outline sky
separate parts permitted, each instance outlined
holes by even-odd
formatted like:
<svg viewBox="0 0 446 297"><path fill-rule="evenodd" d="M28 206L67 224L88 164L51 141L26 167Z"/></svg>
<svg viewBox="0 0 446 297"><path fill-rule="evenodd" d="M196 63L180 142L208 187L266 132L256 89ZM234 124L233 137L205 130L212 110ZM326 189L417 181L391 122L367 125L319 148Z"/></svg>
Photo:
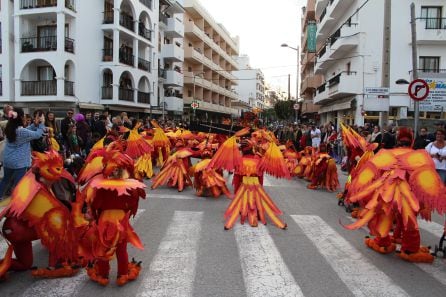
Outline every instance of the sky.
<svg viewBox="0 0 446 297"><path fill-rule="evenodd" d="M249 55L252 68L260 68L265 75L265 82L279 87L284 91L288 92L288 75L291 74L291 95L294 96L296 92L297 52L289 48L281 47L281 44L285 43L295 48L300 45L301 19L302 6L306 6L306 0L200 0L201 4L205 7L218 23L222 23L232 36L238 35L240 39L240 54Z"/></svg>

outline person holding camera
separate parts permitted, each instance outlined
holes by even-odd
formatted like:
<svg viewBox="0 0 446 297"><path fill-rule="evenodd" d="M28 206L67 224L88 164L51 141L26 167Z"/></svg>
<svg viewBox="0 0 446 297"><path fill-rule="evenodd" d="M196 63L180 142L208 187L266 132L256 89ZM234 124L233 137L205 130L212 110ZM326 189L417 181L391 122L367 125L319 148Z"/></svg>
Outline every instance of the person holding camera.
<svg viewBox="0 0 446 297"><path fill-rule="evenodd" d="M23 128L24 122L24 111L20 108L15 108L7 113L8 121L5 130L6 142L4 152L4 177L0 184L0 200L2 199L7 186L11 184L12 188L17 184L19 180L23 177L28 169L31 165L31 141L42 137L45 131L45 118L43 113L38 120L38 125L35 131L25 128Z"/></svg>
<svg viewBox="0 0 446 297"><path fill-rule="evenodd" d="M436 169L442 181L446 184L446 145L445 141L446 131L443 129L437 129L435 136L435 141L429 143L426 147L427 152L430 154L433 159Z"/></svg>

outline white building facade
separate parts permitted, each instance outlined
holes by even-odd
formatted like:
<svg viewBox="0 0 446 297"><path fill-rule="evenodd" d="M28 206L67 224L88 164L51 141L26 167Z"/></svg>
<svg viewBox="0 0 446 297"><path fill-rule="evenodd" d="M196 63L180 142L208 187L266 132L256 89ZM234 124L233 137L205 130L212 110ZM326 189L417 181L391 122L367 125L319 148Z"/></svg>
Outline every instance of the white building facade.
<svg viewBox="0 0 446 297"><path fill-rule="evenodd" d="M62 112L70 107L83 110L106 109L117 112L150 113L150 108L157 105L158 62L158 1L146 0L109 0L91 1L69 0L26 0L14 1L2 0L2 36L14 36L14 40L2 40L2 45L8 47L7 51L3 50L0 60L3 72L3 94L0 99L27 108L29 112L38 108ZM9 58L3 56L8 52Z"/></svg>
<svg viewBox="0 0 446 297"><path fill-rule="evenodd" d="M364 1L354 0L317 0L315 8L317 23L317 35L318 53L314 68L315 74L323 75L323 81L316 91L314 102L320 106L319 112L322 124L329 121L340 123L363 125L365 121L373 121L377 123L379 118L379 111L387 108L389 112L388 122L413 118L411 102L407 93L407 85L397 85L396 81L400 79L411 80L410 72L412 68L410 19L410 3L403 1L389 1L391 6L390 13L391 22L389 40L390 72L384 71L384 38L385 0L368 1L358 12ZM439 72L446 67L446 3L441 0L420 0L416 3L418 62L423 72ZM385 86L385 81L389 81L389 94L380 96L371 96L363 90L367 88L377 88ZM437 117L441 115L426 111L421 117Z"/></svg>
<svg viewBox="0 0 446 297"><path fill-rule="evenodd" d="M183 0L160 0L159 19L159 65L158 76L159 80L158 87L157 108L153 109L152 112L168 116L171 119L184 119L183 107L184 109L183 99L184 71L183 73L184 51L184 15Z"/></svg>
<svg viewBox="0 0 446 297"><path fill-rule="evenodd" d="M236 91L240 97L239 102L233 102L234 105L242 109L240 110L247 111L251 109L256 109L263 110L265 107L265 81L263 72L259 69L253 69L251 68L249 56L243 55L236 58L239 70L232 72L238 81L238 85L234 86Z"/></svg>

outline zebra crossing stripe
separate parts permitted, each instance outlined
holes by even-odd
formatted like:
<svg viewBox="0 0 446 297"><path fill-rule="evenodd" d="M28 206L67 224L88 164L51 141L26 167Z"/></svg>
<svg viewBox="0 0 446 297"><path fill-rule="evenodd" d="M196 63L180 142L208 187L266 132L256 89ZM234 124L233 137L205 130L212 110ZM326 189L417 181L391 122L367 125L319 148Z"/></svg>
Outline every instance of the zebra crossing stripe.
<svg viewBox="0 0 446 297"><path fill-rule="evenodd" d="M173 194L160 194L148 193L146 196L146 198L167 199L171 199L190 200L194 200L199 198L199 197L183 195Z"/></svg>
<svg viewBox="0 0 446 297"><path fill-rule="evenodd" d="M436 258L432 264L418 263L412 263L429 275L435 279L439 282L446 286L446 262L438 258ZM419 220L419 226L424 230L436 236L437 235L441 236L443 228L441 225L434 222L427 222L423 220ZM357 220L349 216L346 218L353 222ZM361 230L368 233L367 227L362 227Z"/></svg>
<svg viewBox="0 0 446 297"><path fill-rule="evenodd" d="M301 289L296 283L294 278L286 265L265 226L259 225L256 229L246 225L235 225L234 230L237 243L247 295L248 297L263 296L295 296L297 297L304 296Z"/></svg>
<svg viewBox="0 0 446 297"><path fill-rule="evenodd" d="M185 297L193 295L193 284L195 277L195 270L197 259L198 244L200 237L203 212L175 211L173 218L153 260L150 265L149 269L143 276L142 283L136 296L142 297L173 296L183 296Z"/></svg>
<svg viewBox="0 0 446 297"><path fill-rule="evenodd" d="M87 281L88 281L88 277L83 268L78 274L73 277L68 278L48 279L42 279L35 282L20 296L25 297L68 297L75 296L77 291L79 291L81 285ZM139 219L146 210L144 209L139 209L133 220L134 224ZM36 243L39 241L35 241L32 243Z"/></svg>
<svg viewBox="0 0 446 297"><path fill-rule="evenodd" d="M423 220L419 219L418 222L419 227L424 230L436 237L436 238L440 239L440 238L444 232L444 226L435 222L430 222Z"/></svg>
<svg viewBox="0 0 446 297"><path fill-rule="evenodd" d="M304 233L313 243L339 277L351 291L354 296L410 296L402 288L398 286L385 274L375 266L356 249L351 245L338 233L334 230L318 216L304 215L291 215L292 219L297 223Z"/></svg>

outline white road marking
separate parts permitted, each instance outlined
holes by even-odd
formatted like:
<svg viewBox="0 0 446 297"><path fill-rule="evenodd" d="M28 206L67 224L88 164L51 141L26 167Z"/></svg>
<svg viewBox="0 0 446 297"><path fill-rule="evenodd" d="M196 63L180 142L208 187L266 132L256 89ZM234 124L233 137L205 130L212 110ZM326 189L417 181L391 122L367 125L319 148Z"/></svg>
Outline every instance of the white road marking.
<svg viewBox="0 0 446 297"><path fill-rule="evenodd" d="M189 196L185 195L171 194L159 194L149 193L145 196L148 198L165 199L173 199L188 200L192 200L200 198L200 197Z"/></svg>
<svg viewBox="0 0 446 297"><path fill-rule="evenodd" d="M422 270L441 283L446 286L446 261L439 258L435 258L433 264L419 263L412 263ZM437 223L433 222L427 222L423 220L418 221L420 228L436 236L437 235L441 236L443 231L443 226ZM368 233L368 229L366 227L362 227L361 230ZM350 217L346 217L353 222L357 220ZM397 249L400 249L400 245L397 243Z"/></svg>
<svg viewBox="0 0 446 297"><path fill-rule="evenodd" d="M261 225L254 229L248 225L241 225L237 224L234 228L235 235L238 247L239 253L247 295L248 297L263 296L304 296L280 254L265 226Z"/></svg>
<svg viewBox="0 0 446 297"><path fill-rule="evenodd" d="M355 296L390 296L410 296L402 288L398 286L385 274L375 266L357 250L318 216L304 215L292 215L293 220L297 223L304 233L313 243L340 278Z"/></svg>
<svg viewBox="0 0 446 297"><path fill-rule="evenodd" d="M88 277L85 271L85 269L81 268L78 274L73 277L66 278L50 279L42 279L34 282L30 286L22 295L22 297L68 297L75 296L79 290L82 284L88 281ZM132 219L133 223L137 223L136 222L146 210L144 209L139 209L134 219Z"/></svg>
<svg viewBox="0 0 446 297"><path fill-rule="evenodd" d="M435 222L430 222L420 219L419 218L418 223L419 227L424 230L436 237L438 237L438 241L444 232L444 225L439 224Z"/></svg>
<svg viewBox="0 0 446 297"><path fill-rule="evenodd" d="M148 272L143 275L142 283L136 296L146 297L169 296L187 297L193 295L193 284L195 277L195 270L197 259L198 244L200 237L203 212L175 211L174 215L165 235L161 242L156 255L150 265Z"/></svg>

